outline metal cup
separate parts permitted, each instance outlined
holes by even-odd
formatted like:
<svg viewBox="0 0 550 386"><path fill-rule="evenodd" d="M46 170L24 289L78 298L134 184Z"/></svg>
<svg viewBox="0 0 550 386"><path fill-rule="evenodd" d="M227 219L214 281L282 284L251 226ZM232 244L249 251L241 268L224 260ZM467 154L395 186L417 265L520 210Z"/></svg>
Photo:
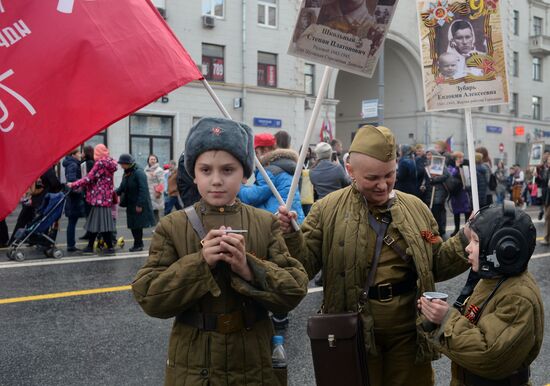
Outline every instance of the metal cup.
<svg viewBox="0 0 550 386"><path fill-rule="evenodd" d="M424 292L423 295L427 300L431 301L434 299L440 299L446 302L448 298L448 294L440 292ZM433 323L426 319L425 318L422 322L423 329L427 332L430 332L435 330L435 329L439 326L434 323Z"/></svg>
<svg viewBox="0 0 550 386"><path fill-rule="evenodd" d="M444 301L446 302L448 298L448 294L440 292L424 292L423 295L427 300L439 299Z"/></svg>

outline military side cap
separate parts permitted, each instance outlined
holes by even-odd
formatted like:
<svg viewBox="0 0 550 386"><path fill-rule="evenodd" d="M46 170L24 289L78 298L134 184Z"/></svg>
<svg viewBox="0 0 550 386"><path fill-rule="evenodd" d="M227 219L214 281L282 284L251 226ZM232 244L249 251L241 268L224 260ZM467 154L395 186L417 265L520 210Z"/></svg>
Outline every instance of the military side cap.
<svg viewBox="0 0 550 386"><path fill-rule="evenodd" d="M194 169L196 161L200 154L212 150L222 150L231 154L242 164L245 178L249 178L253 171L255 154L253 146L253 134L251 129L246 124L223 118L212 118L208 117L200 120L191 128L186 140L184 153L185 155L185 168L191 177L195 177Z"/></svg>
<svg viewBox="0 0 550 386"><path fill-rule="evenodd" d="M385 127L381 126L376 127L371 125L365 125L359 129L354 138L349 150L350 153L355 152L364 154L385 162L396 159L396 147L395 138L391 130Z"/></svg>

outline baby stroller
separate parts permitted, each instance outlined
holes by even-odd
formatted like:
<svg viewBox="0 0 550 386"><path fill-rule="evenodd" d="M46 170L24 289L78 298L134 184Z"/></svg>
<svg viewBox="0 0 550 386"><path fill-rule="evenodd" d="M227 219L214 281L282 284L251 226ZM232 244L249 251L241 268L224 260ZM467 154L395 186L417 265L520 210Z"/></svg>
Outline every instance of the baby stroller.
<svg viewBox="0 0 550 386"><path fill-rule="evenodd" d="M24 252L20 250L24 243L35 245L42 250L47 257L52 257L58 259L63 256L63 251L55 247L55 242L58 230L58 221L64 210L66 199L68 193L58 192L60 193L47 193L42 203L38 209L34 220L24 228L19 229L16 233L7 255L10 260L22 261L26 258Z"/></svg>

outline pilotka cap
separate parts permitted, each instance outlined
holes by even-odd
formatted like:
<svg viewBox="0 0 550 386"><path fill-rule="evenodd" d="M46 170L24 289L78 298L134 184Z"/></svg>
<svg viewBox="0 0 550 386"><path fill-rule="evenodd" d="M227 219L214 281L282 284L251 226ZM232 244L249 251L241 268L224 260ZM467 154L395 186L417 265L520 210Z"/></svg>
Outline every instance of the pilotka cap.
<svg viewBox="0 0 550 386"><path fill-rule="evenodd" d="M350 153L355 152L364 154L372 157L384 162L395 160L396 156L396 147L395 138L391 130L385 127L381 126L376 127L371 125L365 125L360 128L356 134L349 150Z"/></svg>

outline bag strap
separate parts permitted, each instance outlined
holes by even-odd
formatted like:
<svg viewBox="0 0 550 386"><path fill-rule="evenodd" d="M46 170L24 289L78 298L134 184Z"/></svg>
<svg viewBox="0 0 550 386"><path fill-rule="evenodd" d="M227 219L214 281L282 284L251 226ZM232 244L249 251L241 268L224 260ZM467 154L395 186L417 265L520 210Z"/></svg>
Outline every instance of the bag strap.
<svg viewBox="0 0 550 386"><path fill-rule="evenodd" d="M488 303L494 296L499 288L504 282L507 278L508 277L502 277L499 281L496 286L488 297L479 309L477 313L473 322L475 326L479 320L484 309Z"/></svg>
<svg viewBox="0 0 550 386"><path fill-rule="evenodd" d="M378 222L374 216L370 212L368 213L369 219L369 223L377 235L376 239L374 255L373 256L371 265L365 286L361 295L359 299L359 309L363 305L368 301L369 289L373 284L381 252L382 246L384 242L385 234L388 226L390 222L390 219L386 217L382 218L382 222Z"/></svg>
<svg viewBox="0 0 550 386"><path fill-rule="evenodd" d="M193 228L201 240L205 238L206 234L206 231L205 231L202 223L193 205L192 205L185 208L184 207L185 214L186 212L187 217Z"/></svg>

